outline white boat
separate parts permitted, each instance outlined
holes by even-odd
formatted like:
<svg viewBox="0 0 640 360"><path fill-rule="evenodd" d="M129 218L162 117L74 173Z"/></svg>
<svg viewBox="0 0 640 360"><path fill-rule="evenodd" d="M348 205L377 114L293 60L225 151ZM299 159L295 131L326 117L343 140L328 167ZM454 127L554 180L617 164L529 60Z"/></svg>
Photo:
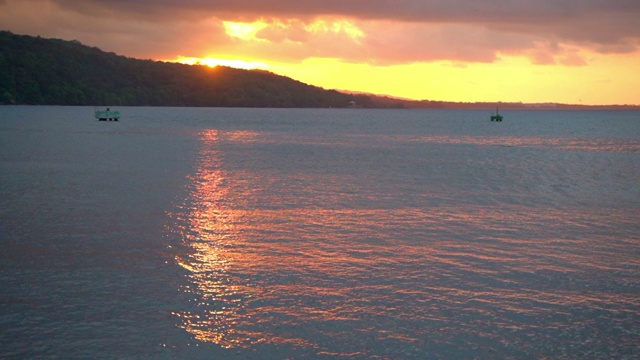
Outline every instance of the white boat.
<svg viewBox="0 0 640 360"><path fill-rule="evenodd" d="M120 112L118 111L113 111L109 109L111 108L106 108L106 110L95 110L95 118L99 120L100 121L119 121L120 117Z"/></svg>

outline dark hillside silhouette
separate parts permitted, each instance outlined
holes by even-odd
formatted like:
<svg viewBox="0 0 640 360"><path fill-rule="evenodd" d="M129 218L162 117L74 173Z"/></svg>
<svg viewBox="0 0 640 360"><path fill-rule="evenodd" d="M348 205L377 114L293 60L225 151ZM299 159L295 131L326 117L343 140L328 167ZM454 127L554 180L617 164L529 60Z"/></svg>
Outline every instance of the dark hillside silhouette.
<svg viewBox="0 0 640 360"><path fill-rule="evenodd" d="M206 66L179 64L129 58L86 46L78 42L19 35L0 31L0 104L61 105L119 105L237 107L347 107L352 100L364 107L374 107L370 96L346 94L309 85L265 71L255 70L243 70L226 67L211 68Z"/></svg>

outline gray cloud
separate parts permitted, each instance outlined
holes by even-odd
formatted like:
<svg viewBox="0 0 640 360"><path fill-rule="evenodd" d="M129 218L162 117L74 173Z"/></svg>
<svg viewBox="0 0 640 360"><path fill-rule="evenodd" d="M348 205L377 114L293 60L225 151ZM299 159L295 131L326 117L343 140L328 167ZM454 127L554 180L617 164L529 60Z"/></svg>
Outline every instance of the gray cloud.
<svg viewBox="0 0 640 360"><path fill-rule="evenodd" d="M346 16L361 19L378 19L417 22L469 23L490 25L517 24L524 30L546 34L549 25L553 29L565 29L557 35L580 38L591 38L597 41L608 41L629 37L640 38L640 27L638 19L640 15L640 0L509 0L393 0L333 0L311 1L289 0L88 0L81 1L70 0L51 0L69 9L84 13L112 13L140 16L170 18L178 14L189 14L193 16L230 16L245 17L268 16L288 16L311 17L321 15L333 15ZM574 25L586 25L575 29Z"/></svg>
<svg viewBox="0 0 640 360"><path fill-rule="evenodd" d="M302 24L320 16L347 17L362 25L368 37L358 43L336 35L315 38L300 27L285 30L273 27L262 31L260 36L276 42L276 49L258 44L251 51L266 51L282 57L304 58L308 56L340 57L350 61L365 61L383 63L400 63L449 59L455 61L493 61L499 52L516 53L531 53L537 63L547 63L558 57L574 60L559 61L566 64L582 64L578 56L566 47L579 46L603 53L622 53L636 51L640 45L640 0L463 0L329 0L315 1L281 0L5 0L0 2L0 24L9 30L54 37L77 38L84 42L132 56L193 53L199 49L233 49L234 43L224 33L221 20L294 19ZM366 28L371 22L381 24L404 24L387 32L373 26ZM26 9L20 13L15 9L31 6L32 14ZM3 18L3 8L15 10ZM18 13L28 17L28 21L12 16ZM557 47L539 44L564 44ZM332 44L322 44L329 40L336 41Z"/></svg>

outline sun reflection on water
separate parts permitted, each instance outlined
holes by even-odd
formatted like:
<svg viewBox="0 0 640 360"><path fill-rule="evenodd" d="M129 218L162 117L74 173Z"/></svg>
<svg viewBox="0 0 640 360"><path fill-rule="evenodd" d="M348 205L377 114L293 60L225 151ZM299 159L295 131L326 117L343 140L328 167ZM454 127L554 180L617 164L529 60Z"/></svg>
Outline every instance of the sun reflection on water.
<svg viewBox="0 0 640 360"><path fill-rule="evenodd" d="M234 324L243 306L243 300L240 287L233 281L229 272L233 262L229 249L234 246L237 236L234 226L234 213L226 207L228 188L225 184L226 179L216 147L220 135L217 130L205 130L200 135L202 150L198 158L198 169L190 179L190 192L183 206L182 211L174 216L184 246L189 249L185 254L176 256L176 262L188 272L189 285L183 287L184 292L193 295L192 300L195 311L186 311L173 313L181 319L181 326L198 340L215 343L225 347L238 346L241 341L236 337Z"/></svg>

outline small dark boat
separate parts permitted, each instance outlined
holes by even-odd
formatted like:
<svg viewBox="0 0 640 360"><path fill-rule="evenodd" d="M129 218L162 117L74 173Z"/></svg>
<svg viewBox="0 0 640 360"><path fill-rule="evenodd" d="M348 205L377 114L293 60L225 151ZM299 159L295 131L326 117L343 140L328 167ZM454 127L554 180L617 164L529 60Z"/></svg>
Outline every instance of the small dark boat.
<svg viewBox="0 0 640 360"><path fill-rule="evenodd" d="M491 116L491 121L496 121L501 122L503 120L503 116L499 114L499 111L497 106L496 109L496 114Z"/></svg>

